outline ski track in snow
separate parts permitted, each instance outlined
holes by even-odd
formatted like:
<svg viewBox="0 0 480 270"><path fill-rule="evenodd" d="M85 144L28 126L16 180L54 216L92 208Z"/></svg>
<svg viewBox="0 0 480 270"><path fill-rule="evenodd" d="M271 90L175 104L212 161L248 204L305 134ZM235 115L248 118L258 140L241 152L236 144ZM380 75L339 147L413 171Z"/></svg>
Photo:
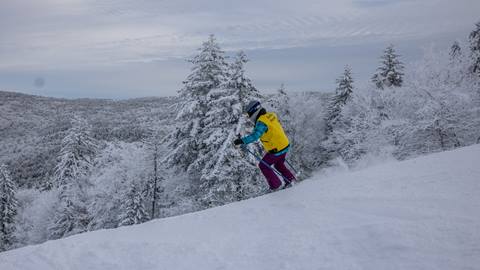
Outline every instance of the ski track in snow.
<svg viewBox="0 0 480 270"><path fill-rule="evenodd" d="M480 168L479 164L480 144L452 151L434 154L406 161L389 163L353 172L346 172L328 176L318 175L290 189L257 198L199 212L154 221L139 225L86 233L38 245L0 253L0 270L57 269L62 270L91 269L107 270L132 269L364 269L419 269L423 270L456 269L478 269L480 262Z"/></svg>

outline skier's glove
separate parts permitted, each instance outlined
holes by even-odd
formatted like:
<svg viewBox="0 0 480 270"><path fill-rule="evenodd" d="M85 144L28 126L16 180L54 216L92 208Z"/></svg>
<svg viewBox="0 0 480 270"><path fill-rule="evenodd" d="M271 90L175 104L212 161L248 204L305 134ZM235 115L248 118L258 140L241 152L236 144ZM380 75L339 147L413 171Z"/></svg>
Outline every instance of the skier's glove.
<svg viewBox="0 0 480 270"><path fill-rule="evenodd" d="M235 146L244 144L242 140L240 138L236 138L238 139L234 140L234 144Z"/></svg>

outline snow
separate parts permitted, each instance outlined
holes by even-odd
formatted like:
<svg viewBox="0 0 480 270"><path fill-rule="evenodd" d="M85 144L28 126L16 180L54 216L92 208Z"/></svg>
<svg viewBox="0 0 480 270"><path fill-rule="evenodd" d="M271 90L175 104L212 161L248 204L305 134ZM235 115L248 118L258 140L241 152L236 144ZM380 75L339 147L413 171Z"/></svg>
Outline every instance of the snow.
<svg viewBox="0 0 480 270"><path fill-rule="evenodd" d="M347 171L315 176L289 189L264 196L198 212L115 229L92 232L0 253L0 270L84 269L98 270L141 269L368 269L433 269L476 269L480 263L480 184L480 144L452 151L439 153L401 162L391 162L356 171Z"/></svg>

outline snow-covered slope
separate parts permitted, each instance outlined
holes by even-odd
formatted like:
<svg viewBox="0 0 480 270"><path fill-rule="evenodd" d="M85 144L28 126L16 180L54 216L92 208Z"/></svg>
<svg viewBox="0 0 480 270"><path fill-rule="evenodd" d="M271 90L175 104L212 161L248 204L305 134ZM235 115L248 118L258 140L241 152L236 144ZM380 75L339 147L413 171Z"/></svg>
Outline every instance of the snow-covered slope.
<svg viewBox="0 0 480 270"><path fill-rule="evenodd" d="M76 269L103 270L116 269L292 269L433 269L479 269L480 263L480 145L469 147L397 163L389 163L359 171L341 173L330 176L317 176L290 189L265 196L204 211L151 222L140 225L93 232L10 251L0 254L0 270L36 269L57 269L61 270Z"/></svg>

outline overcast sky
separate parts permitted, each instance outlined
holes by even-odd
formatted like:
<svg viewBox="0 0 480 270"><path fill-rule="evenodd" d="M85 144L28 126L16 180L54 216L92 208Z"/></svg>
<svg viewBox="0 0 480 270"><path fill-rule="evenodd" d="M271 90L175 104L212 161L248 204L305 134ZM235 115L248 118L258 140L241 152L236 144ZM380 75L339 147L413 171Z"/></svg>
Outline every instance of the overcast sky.
<svg viewBox="0 0 480 270"><path fill-rule="evenodd" d="M96 97L117 99L134 97L175 95L191 66L186 61L211 33L215 34L222 47L230 54L241 49L251 58L246 71L261 91L270 92L284 82L289 91L311 90L333 91L335 78L341 73L345 64L351 65L356 79L361 82L367 80L375 69L382 50L390 43L394 43L406 63L421 57L423 47L435 42L438 47L447 47L456 39L463 40L479 19L480 0L335 0L297 0L293 1L273 0L44 0L0 0L0 89L57 97Z"/></svg>

